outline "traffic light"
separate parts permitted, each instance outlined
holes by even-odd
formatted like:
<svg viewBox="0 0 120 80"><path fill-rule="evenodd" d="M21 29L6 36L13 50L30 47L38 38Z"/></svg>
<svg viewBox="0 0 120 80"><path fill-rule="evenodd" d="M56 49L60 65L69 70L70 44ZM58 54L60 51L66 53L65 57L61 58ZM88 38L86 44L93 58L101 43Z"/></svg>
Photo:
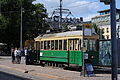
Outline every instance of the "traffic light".
<svg viewBox="0 0 120 80"><path fill-rule="evenodd" d="M100 0L100 2L104 2L105 5L109 5L110 4L110 0Z"/></svg>

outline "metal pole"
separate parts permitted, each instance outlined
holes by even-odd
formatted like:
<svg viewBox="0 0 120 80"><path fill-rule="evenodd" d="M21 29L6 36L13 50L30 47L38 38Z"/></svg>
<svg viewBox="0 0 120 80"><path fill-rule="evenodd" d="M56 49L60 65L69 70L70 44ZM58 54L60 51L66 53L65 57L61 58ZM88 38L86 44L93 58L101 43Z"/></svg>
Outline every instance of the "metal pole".
<svg viewBox="0 0 120 80"><path fill-rule="evenodd" d="M0 17L1 15L1 0L0 2Z"/></svg>
<svg viewBox="0 0 120 80"><path fill-rule="evenodd" d="M60 0L60 12L59 23L59 28L63 28L61 27L62 19L62 0Z"/></svg>
<svg viewBox="0 0 120 80"><path fill-rule="evenodd" d="M117 67L118 63L117 65L117 45L116 32L116 7L115 0L111 0L110 4L111 14L111 33L112 47L111 45L112 49L112 66L111 64L112 70L112 77L111 75L112 79L113 80L118 80L117 76L118 78L117 73L118 75Z"/></svg>
<svg viewBox="0 0 120 80"><path fill-rule="evenodd" d="M119 28L120 30L120 13L119 16L119 22L118 26L119 24L118 29L118 40L119 38L120 32Z"/></svg>
<svg viewBox="0 0 120 80"><path fill-rule="evenodd" d="M83 60L83 66L82 67L83 75L85 78L85 66L84 53L83 49L84 47L84 26L83 24L82 31L82 48Z"/></svg>
<svg viewBox="0 0 120 80"><path fill-rule="evenodd" d="M21 7L21 22L20 33L20 49L22 49L22 5Z"/></svg>

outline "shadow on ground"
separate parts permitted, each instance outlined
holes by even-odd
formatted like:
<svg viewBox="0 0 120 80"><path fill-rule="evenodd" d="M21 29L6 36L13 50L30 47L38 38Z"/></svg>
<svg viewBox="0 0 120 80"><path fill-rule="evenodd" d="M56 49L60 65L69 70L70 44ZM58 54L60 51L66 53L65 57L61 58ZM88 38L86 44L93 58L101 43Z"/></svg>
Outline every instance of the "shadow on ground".
<svg viewBox="0 0 120 80"><path fill-rule="evenodd" d="M4 72L0 71L0 80L33 80L31 79L21 77L11 74Z"/></svg>

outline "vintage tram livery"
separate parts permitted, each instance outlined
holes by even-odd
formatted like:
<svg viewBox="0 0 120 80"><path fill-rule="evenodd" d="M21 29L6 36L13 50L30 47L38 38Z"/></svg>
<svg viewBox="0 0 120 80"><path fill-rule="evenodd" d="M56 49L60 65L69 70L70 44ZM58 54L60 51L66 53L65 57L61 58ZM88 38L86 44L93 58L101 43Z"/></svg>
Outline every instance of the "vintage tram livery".
<svg viewBox="0 0 120 80"><path fill-rule="evenodd" d="M31 62L33 61L37 61L43 64L43 63L45 64L56 65L56 66L60 64L60 65L64 66L62 65L73 66L78 66L78 67L82 66L83 57L82 48L82 43L85 47L86 50L84 54L85 54L89 55L87 57L91 62L94 65L98 65L99 57L98 47L97 46L98 35L95 35L95 34L91 36L84 36L84 45L83 43L83 40L82 31L68 31L66 32L56 33L40 35L36 38L34 39L35 41L34 45L35 51L35 53L31 54Z"/></svg>

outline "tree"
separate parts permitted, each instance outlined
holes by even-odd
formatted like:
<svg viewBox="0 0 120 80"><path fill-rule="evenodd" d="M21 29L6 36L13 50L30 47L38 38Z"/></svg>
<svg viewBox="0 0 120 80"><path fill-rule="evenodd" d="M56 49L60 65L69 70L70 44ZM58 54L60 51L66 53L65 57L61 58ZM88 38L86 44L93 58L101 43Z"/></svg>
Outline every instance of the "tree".
<svg viewBox="0 0 120 80"><path fill-rule="evenodd" d="M19 47L20 37L20 23L21 17L20 19L21 15L21 6L23 10L22 14L23 13L23 41L30 39L33 39L41 33L43 33L47 27L45 26L41 26L43 25L47 25L44 19L47 17L46 10L47 9L45 9L43 4L32 4L33 1L36 1L34 0L3 0L1 4L2 22L1 21L0 27L4 27L6 32L5 31L4 35L7 35L3 38L7 41L5 41L9 46L9 47L13 46L14 47ZM0 40L3 41L5 40ZM7 21L9 22L6 22Z"/></svg>
<svg viewBox="0 0 120 80"><path fill-rule="evenodd" d="M103 29L101 29L95 24L93 24L93 26L95 30L95 31L101 38L101 35L103 40L104 38L103 33L104 33Z"/></svg>

